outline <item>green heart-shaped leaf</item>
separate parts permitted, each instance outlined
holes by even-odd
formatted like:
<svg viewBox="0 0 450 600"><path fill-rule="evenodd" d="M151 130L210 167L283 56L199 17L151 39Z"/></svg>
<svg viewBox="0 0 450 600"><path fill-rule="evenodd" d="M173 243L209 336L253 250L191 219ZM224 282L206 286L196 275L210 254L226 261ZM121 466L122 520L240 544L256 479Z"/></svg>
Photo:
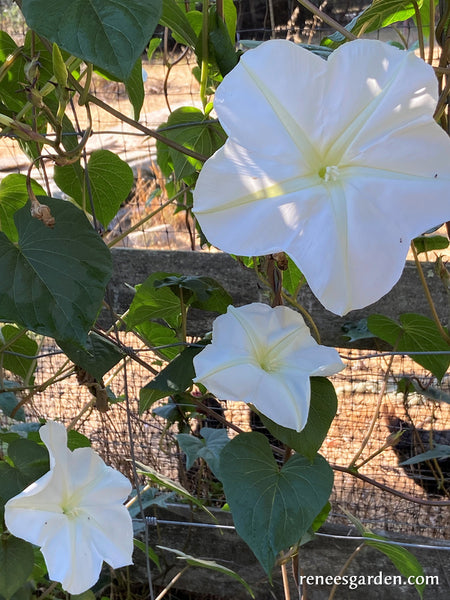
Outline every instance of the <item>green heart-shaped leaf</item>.
<svg viewBox="0 0 450 600"><path fill-rule="evenodd" d="M59 0L22 0L22 10L29 27L72 54L109 72L124 81L129 78L134 65L150 39L160 18L162 0L149 0L145 2L138 0L95 0L72 0L66 3Z"/></svg>
<svg viewBox="0 0 450 600"><path fill-rule="evenodd" d="M19 235L18 245L12 243L4 233L0 232L0 320L12 321L38 333L62 340L69 340L84 345L87 333L91 327L101 306L105 288L111 274L111 257L110 252L82 212L69 202L40 196L41 203L48 205L55 220L55 226L51 229L31 216L29 203L17 212L14 219Z"/></svg>
<svg viewBox="0 0 450 600"><path fill-rule="evenodd" d="M268 440L264 435L254 432L241 434L230 441L221 452L220 463L220 474L227 500L230 506L237 532L250 547L269 576L279 552L297 544L312 524L316 516L328 501L333 483L333 473L331 468L323 457L317 454L313 462L300 455L293 455L280 471L272 454Z"/></svg>

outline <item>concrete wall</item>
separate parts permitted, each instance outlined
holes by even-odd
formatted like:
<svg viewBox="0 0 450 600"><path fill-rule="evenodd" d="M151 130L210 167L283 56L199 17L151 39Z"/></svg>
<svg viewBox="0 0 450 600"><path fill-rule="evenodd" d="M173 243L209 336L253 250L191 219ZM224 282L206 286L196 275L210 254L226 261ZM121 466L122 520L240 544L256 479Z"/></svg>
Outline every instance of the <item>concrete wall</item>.
<svg viewBox="0 0 450 600"><path fill-rule="evenodd" d="M151 273L161 271L213 277L225 287L232 296L235 306L257 301L268 301L267 291L257 278L254 272L245 268L226 254L214 253L155 251L119 248L113 249L114 273L109 287L110 301L114 310L121 313L127 309L133 298L133 292L126 284L133 286L144 281ZM427 316L431 316L414 264L408 262L400 280L392 290L378 302L360 310L354 311L341 318L324 309L305 285L300 294L300 301L313 317L320 331L323 345L358 348L375 348L373 340L366 340L349 344L343 336L342 326L346 323L359 320L371 314L378 313L394 318L405 312L416 312ZM447 322L448 316L448 300L447 293L441 281L433 272L431 263L423 263L424 269L432 294L441 317ZM211 329L212 320L216 315L193 309L189 313L189 332L197 335L205 333ZM112 322L105 310L102 314L102 324L107 325Z"/></svg>
<svg viewBox="0 0 450 600"><path fill-rule="evenodd" d="M285 600L279 567L274 570L272 585L251 551L233 530L210 529L179 525L162 524L149 529L150 545L154 548L159 545L180 550L199 558L214 560L240 574L250 585L257 600ZM400 576L397 570L387 557L372 547L365 546L354 559L345 574L372 582L353 589L343 585L339 586L334 600L412 600L419 597L414 587L387 577ZM345 527L327 525L320 531L340 538L317 537L300 549L299 564L303 576L337 576L347 559L361 542L341 537L350 534L359 535ZM247 600L251 597L242 585L229 577L210 570L192 567L176 582L176 589L213 594L225 599ZM407 548L418 558L426 576L436 576L439 583L427 586L423 595L424 600L448 600L450 596L450 551ZM191 514L190 507L171 505L169 509L155 508L154 513L160 519L172 521L188 521L211 522L207 514L202 511ZM154 569L153 578L155 585L166 585L186 563L169 552L159 550L163 574ZM324 584L308 585L305 600L327 600L332 586ZM147 581L143 553L135 553L135 564L130 575L137 581ZM426 545L445 546L445 542L422 538L403 537L396 535L395 540ZM232 515L219 511L213 511L220 524L232 524ZM299 596L291 579L291 600L298 600ZM387 582L378 586L379 581ZM291 573L291 564L287 569Z"/></svg>

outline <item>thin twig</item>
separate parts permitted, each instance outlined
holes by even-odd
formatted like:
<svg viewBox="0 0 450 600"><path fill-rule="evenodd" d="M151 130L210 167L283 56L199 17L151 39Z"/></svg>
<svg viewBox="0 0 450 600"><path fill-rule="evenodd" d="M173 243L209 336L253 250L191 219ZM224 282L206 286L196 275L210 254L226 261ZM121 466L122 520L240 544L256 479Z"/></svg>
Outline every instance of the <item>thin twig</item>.
<svg viewBox="0 0 450 600"><path fill-rule="evenodd" d="M321 10L316 6L309 0L297 0L299 3L334 29L339 32L348 40L353 40L357 39L357 37L331 17Z"/></svg>
<svg viewBox="0 0 450 600"><path fill-rule="evenodd" d="M343 574L344 574L351 563L364 546L366 542L364 542L357 547L348 558L339 572L336 578L335 577L335 582L331 590L328 600L333 600L337 590L338 586L338 581L340 581Z"/></svg>

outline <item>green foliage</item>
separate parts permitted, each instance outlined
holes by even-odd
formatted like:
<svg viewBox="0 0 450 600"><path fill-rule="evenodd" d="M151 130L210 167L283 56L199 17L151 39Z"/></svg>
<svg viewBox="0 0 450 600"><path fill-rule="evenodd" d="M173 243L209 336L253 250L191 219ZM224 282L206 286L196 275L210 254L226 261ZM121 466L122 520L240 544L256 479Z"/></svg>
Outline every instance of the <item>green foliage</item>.
<svg viewBox="0 0 450 600"><path fill-rule="evenodd" d="M431 236L422 236L418 237L413 240L414 245L418 254L432 251L446 249L449 245L449 241L446 236L436 235Z"/></svg>
<svg viewBox="0 0 450 600"><path fill-rule="evenodd" d="M147 321L159 319L163 320L166 324L174 329L178 329L180 325L180 302L178 297L172 291L169 287L164 287L156 288L154 282L177 274L162 272L156 272L151 275L141 284L136 287L136 292L126 317L126 321L128 329L137 329Z"/></svg>
<svg viewBox="0 0 450 600"><path fill-rule="evenodd" d="M2 509L6 501L23 491L27 486L38 479L49 470L49 463L48 452L44 446L29 439L20 437L8 442L8 463L4 460L0 461L0 506Z"/></svg>
<svg viewBox="0 0 450 600"><path fill-rule="evenodd" d="M283 271L283 287L289 294L295 298L301 286L301 284L305 282L305 279L300 270L290 257L288 260L288 266L287 270Z"/></svg>
<svg viewBox="0 0 450 600"><path fill-rule="evenodd" d="M210 157L224 143L226 136L220 124L206 117L202 111L194 107L182 107L172 112L166 122L157 129L171 140L180 144L200 154L206 158ZM176 179L184 179L187 183L191 183L191 178L202 166L202 162L194 158L182 154L157 140L157 155L158 163L163 173L167 176L174 172Z"/></svg>
<svg viewBox="0 0 450 600"><path fill-rule="evenodd" d="M150 547L146 547L145 543L138 539L134 538L133 542L135 547L136 547L149 557L156 565L160 571L160 563L159 558L155 551Z"/></svg>
<svg viewBox="0 0 450 600"><path fill-rule="evenodd" d="M412 313L405 313L400 316L400 325L391 319L382 315L371 315L368 319L369 330L380 338L393 346L396 351L405 352L430 352L426 355L410 355L410 358L431 372L440 380L445 374L450 364L450 356L445 354L441 355L432 353L443 351L449 351L450 347L442 337L434 321L424 316Z"/></svg>
<svg viewBox="0 0 450 600"><path fill-rule="evenodd" d="M37 342L28 335L26 331L13 325L4 325L0 330L0 357L3 367L29 383L33 383L33 373L36 367L36 361L32 358L27 358L27 356L32 357L36 355L38 348ZM5 353L4 350L14 353L18 355Z"/></svg>
<svg viewBox="0 0 450 600"><path fill-rule="evenodd" d="M87 174L79 162L61 167L56 166L54 177L56 183L61 190L76 201L78 205L91 214L95 214L95 218L106 228L117 212L121 204L127 197L131 190L134 180L132 169L114 153L107 150L99 150L92 152L87 165Z"/></svg>
<svg viewBox="0 0 450 600"><path fill-rule="evenodd" d="M364 531L363 536L367 539L366 544L377 549L390 559L399 572L406 578L410 578L414 582L419 581L423 583L413 583L421 599L425 588L424 577L424 572L416 557L403 547L386 543L386 538Z"/></svg>
<svg viewBox="0 0 450 600"><path fill-rule="evenodd" d="M144 2L137 0L118 0L112 3L107 0L97 0L94 6L90 0L72 0L69 4L56 0L22 0L22 10L28 25L38 33L65 50L87 62L93 63L111 73L123 81L129 78L136 61L154 32L161 14L161 0L151 0Z"/></svg>
<svg viewBox="0 0 450 600"><path fill-rule="evenodd" d="M200 347L187 347L173 360L152 380L141 389L140 394L140 403L139 410L140 414L147 410L158 400L178 392L182 392L192 385L192 381L195 376L195 372L193 364L193 358L204 348Z"/></svg>
<svg viewBox="0 0 450 600"><path fill-rule="evenodd" d="M238 533L250 547L270 578L278 553L299 542L329 498L333 482L333 474L329 465L319 454L311 461L300 455L293 455L280 470L272 454L267 437L255 432L240 434L229 442L222 451L220 463L220 476Z"/></svg>
<svg viewBox="0 0 450 600"><path fill-rule="evenodd" d="M175 295L182 299L184 304L203 310L224 313L227 311L227 307L232 303L232 298L224 288L216 281L210 277L198 276L171 275L161 280L154 280L154 288L159 289L165 287L169 287Z"/></svg>
<svg viewBox="0 0 450 600"><path fill-rule="evenodd" d="M190 23L188 16L189 14L182 10L176 0L162 0L162 12L160 22L162 25L170 29L175 40L180 43L192 48L195 48L197 40L197 36Z"/></svg>
<svg viewBox="0 0 450 600"><path fill-rule="evenodd" d="M400 463L400 465L410 465L415 464L434 459L445 459L450 458L450 445L440 444L435 444L433 449L427 451L414 456L407 460Z"/></svg>
<svg viewBox="0 0 450 600"><path fill-rule="evenodd" d="M159 473L150 467L138 462L137 461L138 473L145 476L160 487L171 490L184 499L198 507L203 509L208 515L214 518L208 509L203 505L202 501L190 494L182 485Z"/></svg>
<svg viewBox="0 0 450 600"><path fill-rule="evenodd" d="M72 362L94 377L98 381L124 357L123 353L111 342L94 332L90 332L87 337L87 340L83 347L73 343L61 341L59 345L63 351Z"/></svg>
<svg viewBox="0 0 450 600"><path fill-rule="evenodd" d="M414 378L404 377L397 383L397 391L406 395L409 393L414 392L419 394L434 401L450 404L450 395L439 388L430 385L422 386Z"/></svg>
<svg viewBox="0 0 450 600"><path fill-rule="evenodd" d="M41 201L48 205L56 221L54 228L50 228L31 216L28 204L15 213L15 222L19 235L18 245L14 244L0 231L0 269L2 276L0 283L0 319L12 321L38 333L63 340L67 340L84 345L87 334L101 306L105 288L111 273L111 259L109 251L81 211L68 202L40 196Z"/></svg>
<svg viewBox="0 0 450 600"><path fill-rule="evenodd" d="M176 554L180 560L185 560L188 565L191 566L209 569L219 573L227 575L236 580L244 586L252 598L256 598L255 597L250 587L244 579L238 574L230 569L219 564L215 561L197 558L187 554L179 550L162 546L157 547L161 549Z"/></svg>
<svg viewBox="0 0 450 600"><path fill-rule="evenodd" d="M229 22L229 29L218 14L214 5L210 8L209 15L209 60L213 59L217 66L221 75L223 77L235 67L238 62L239 56L236 52L234 46L234 33L231 39L230 34L235 29L236 15L236 9L232 10L230 3L228 1L227 6L227 10L230 17ZM196 46L201 49L201 43Z"/></svg>
<svg viewBox="0 0 450 600"><path fill-rule="evenodd" d="M275 423L261 413L259 415L263 423L273 436L297 452L313 460L317 452L321 446L327 434L332 421L334 419L337 409L337 398L333 385L328 379L321 377L311 377L311 396L310 407L307 424L301 432L297 432L292 429L285 428Z"/></svg>
<svg viewBox="0 0 450 600"><path fill-rule="evenodd" d="M370 6L353 19L345 28L357 36L384 28L395 23L407 20L415 15L414 1L396 0L373 0ZM322 44L335 48L346 40L341 33L337 32L322 41ZM424 3L423 0L417 0L417 6L420 9Z"/></svg>
<svg viewBox="0 0 450 600"><path fill-rule="evenodd" d="M33 570L34 560L34 553L31 544L8 534L8 536L0 536L0 594L6 600L10 600L15 593L20 589L27 580Z"/></svg>
<svg viewBox="0 0 450 600"><path fill-rule="evenodd" d="M25 413L23 407L21 407L17 410L16 408L19 403L19 400L13 390L20 385L15 382L4 379L2 382L2 387L6 389L11 391L0 392L0 409L6 417L12 417L17 420L21 421L25 421Z"/></svg>
<svg viewBox="0 0 450 600"><path fill-rule="evenodd" d="M0 180L0 230L13 242L18 242L18 233L14 221L14 216L15 212L25 205L29 198L26 183L26 176L19 174L11 174ZM39 184L31 179L31 187L35 195L45 195L45 192Z"/></svg>
<svg viewBox="0 0 450 600"><path fill-rule="evenodd" d="M177 440L181 450L185 452L187 457L186 468L188 471L192 466L197 458L203 458L207 463L212 472L218 477L220 477L220 455L222 450L230 440L228 437L226 429L213 429L205 427L200 430L201 438L191 435L182 433L177 435Z"/></svg>

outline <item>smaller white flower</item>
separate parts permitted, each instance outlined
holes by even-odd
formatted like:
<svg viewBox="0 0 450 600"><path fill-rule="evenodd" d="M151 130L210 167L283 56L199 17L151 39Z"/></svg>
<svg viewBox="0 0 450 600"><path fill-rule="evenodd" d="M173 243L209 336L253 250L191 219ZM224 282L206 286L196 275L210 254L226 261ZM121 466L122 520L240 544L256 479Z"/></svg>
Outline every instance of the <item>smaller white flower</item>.
<svg viewBox="0 0 450 600"><path fill-rule="evenodd" d="M105 464L98 454L90 448L81 448L71 451L67 448L67 432L62 424L50 421L40 429L40 436L49 451L50 461L50 471L5 504L5 520L8 530L14 535L40 547L46 563L50 579L60 582L65 590L72 594L79 594L89 589L97 582L104 560L114 568L132 564L133 532L130 514L123 504L132 489L130 483L124 475Z"/></svg>
<svg viewBox="0 0 450 600"><path fill-rule="evenodd" d="M229 306L226 314L220 316L213 322L213 342L194 358L196 377L195 382L203 384L218 397L225 400L242 401L252 405L259 411L281 426L301 431L306 425L310 403L310 376L329 376L345 368L335 349L319 345L311 336L309 330L300 314L284 306L271 307L261 303L254 303L238 308Z"/></svg>

